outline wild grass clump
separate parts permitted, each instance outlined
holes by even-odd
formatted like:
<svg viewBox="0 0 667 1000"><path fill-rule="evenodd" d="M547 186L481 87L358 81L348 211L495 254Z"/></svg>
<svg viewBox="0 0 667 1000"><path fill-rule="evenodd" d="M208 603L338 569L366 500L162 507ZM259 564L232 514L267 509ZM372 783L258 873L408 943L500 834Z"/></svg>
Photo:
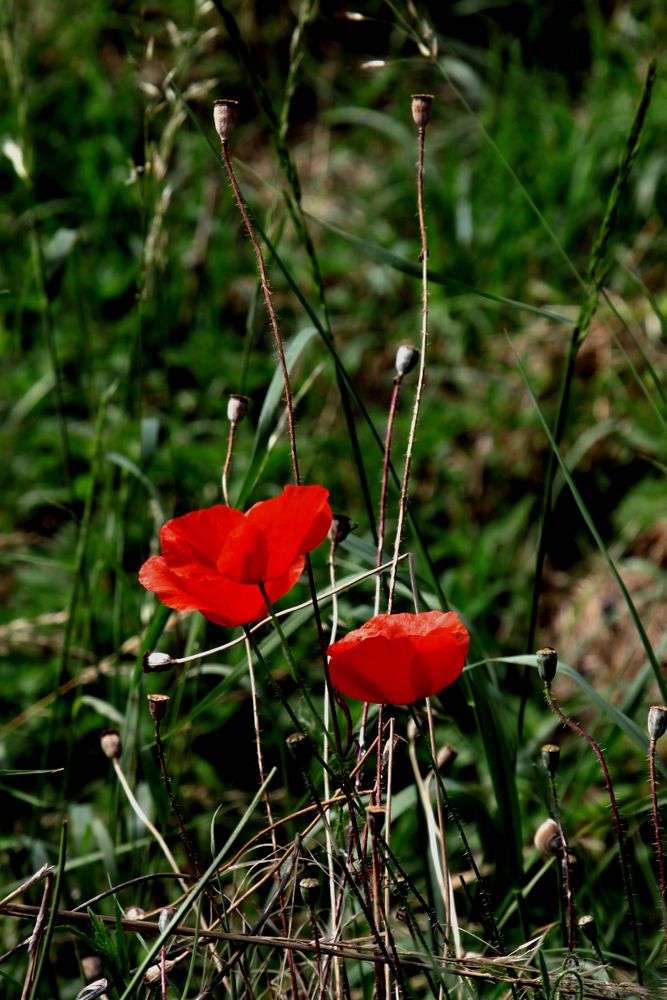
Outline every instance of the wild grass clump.
<svg viewBox="0 0 667 1000"><path fill-rule="evenodd" d="M248 997L637 998L664 996L667 899L664 852L665 615L665 189L659 136L666 100L660 53L653 52L663 10L586 12L557 52L558 14L535 5L516 26L503 9L419 13L411 2L331 15L309 1L257 15L247 4L202 3L112 12L96 0L78 16L40 0L28 9L6 1L0 22L5 87L0 168L7 239L0 261L5 499L1 512L3 700L2 997L15 998Z"/></svg>

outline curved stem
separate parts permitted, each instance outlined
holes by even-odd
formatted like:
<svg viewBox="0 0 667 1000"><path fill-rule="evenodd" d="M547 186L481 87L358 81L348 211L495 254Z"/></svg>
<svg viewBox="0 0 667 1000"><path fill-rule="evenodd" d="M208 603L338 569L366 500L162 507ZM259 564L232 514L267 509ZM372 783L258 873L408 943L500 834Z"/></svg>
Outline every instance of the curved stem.
<svg viewBox="0 0 667 1000"><path fill-rule="evenodd" d="M423 391L426 367L426 353L428 337L428 247L424 213L423 190L423 167L424 159L425 127L420 127L418 133L417 199L421 245L422 283L422 309L421 344L418 376L411 423L407 445L399 505L398 517L389 587L387 611L391 614L397 575L398 561L407 509L410 472L418 419Z"/></svg>
<svg viewBox="0 0 667 1000"><path fill-rule="evenodd" d="M263 252L235 177L229 153L227 140L222 140L221 145L221 154L236 201L255 252L259 271L262 290L275 342L283 378L288 421L288 429L294 482L298 485L300 481L291 386L282 339L275 310L272 299Z"/></svg>
<svg viewBox="0 0 667 1000"><path fill-rule="evenodd" d="M610 803L616 836L619 847L621 866L627 902L635 955L635 961L639 984L643 985L643 975L638 928L633 897L633 892L626 845L621 822L620 814L607 765L600 746L590 734L578 723L563 712L552 693L550 685L547 681L544 686L547 703L558 716L565 726L582 737L589 745L594 752L601 767Z"/></svg>

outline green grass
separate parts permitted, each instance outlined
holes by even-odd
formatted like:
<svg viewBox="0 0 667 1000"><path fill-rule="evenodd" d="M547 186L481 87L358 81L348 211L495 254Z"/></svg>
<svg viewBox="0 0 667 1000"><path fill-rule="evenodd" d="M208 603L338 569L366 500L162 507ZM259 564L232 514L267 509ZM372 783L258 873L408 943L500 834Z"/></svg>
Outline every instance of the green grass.
<svg viewBox="0 0 667 1000"><path fill-rule="evenodd" d="M162 9L93 1L74 15L64 4L1 2L0 145L0 443L5 462L0 520L1 853L4 897L49 862L57 879L28 996L74 998L87 982L80 960L97 953L110 998L143 996L137 971L159 959L158 912L172 906L183 932L170 946L169 997L196 997L217 971L196 916L210 920L209 883L223 917L217 960L234 963L222 990L233 997L289 995L292 985L273 879L259 884L274 859L258 780L248 667L242 642L163 674L142 674L141 653L153 647L180 657L243 637L194 615L168 615L136 580L166 518L218 502L227 440L227 396L242 391L252 400L233 452L231 497L244 508L279 491L291 478L280 376L254 263L221 163L209 108L214 97L238 97L242 119L230 145L236 172L264 245L297 404L297 438L304 482L325 484L335 507L359 525L337 551L339 636L373 615L373 566L384 435L397 345L419 340L421 292L411 92L435 94L424 165L430 280L430 342L403 551L412 551L421 607L458 609L471 630L471 651L464 678L434 701L437 746L454 743L459 753L444 781L448 851L464 958L441 965L444 909L429 849L429 823L415 777L408 711L397 708L390 848L391 927L401 954L405 996L495 997L620 996L626 979L637 997L661 995L664 937L646 766L645 712L661 695L665 626L665 212L663 125L667 111L661 4L627 5L602 18L590 4L565 35L540 3L510 9L457 4L420 22L402 4L364 4L369 21L345 20L342 8L276 5L259 15L249 4L173 2ZM298 880L314 874L323 884L314 914L325 944L329 918L326 836L314 802L324 795L322 766L313 760L305 778L284 747L297 719L321 750L322 734L272 629L255 636L272 679L255 663L264 759L277 831L299 995L318 996L319 975L311 919L298 894ZM553 808L539 747L555 738L563 746L557 785L562 823L575 859L572 870L576 915L594 914L604 963L580 933L576 950L582 987L557 981L566 958L560 865L533 850L532 835ZM625 826L640 933L642 972L638 973L608 805L594 754L557 726L544 701L532 654L545 644L555 645L565 666L553 685L566 713L583 722L605 751ZM146 693L171 695L162 733L175 793L205 872L184 900L155 839L133 812L97 736L108 725L122 730L122 768L129 786L185 871L189 866L159 769ZM379 995L359 870L343 904L346 983L352 997ZM34 913L3 918L0 993L21 998L27 972ZM281 620L317 715L325 692L311 607ZM415 380L409 375L399 397L388 511L390 553ZM347 789L354 751L332 757L332 786ZM317 591L329 590L326 544L312 555ZM332 838L343 851L348 833L346 806L333 810ZM423 779L431 767L428 742L416 736L413 753ZM407 570L400 575L396 611L412 608ZM309 598L303 581L279 606L284 609ZM39 906L43 882L14 901ZM70 911L125 882L79 917ZM147 926L127 923L132 905L146 911ZM332 603L321 601L325 636L332 626ZM650 96L646 82L654 55L658 70ZM349 702L353 733L362 707Z"/></svg>

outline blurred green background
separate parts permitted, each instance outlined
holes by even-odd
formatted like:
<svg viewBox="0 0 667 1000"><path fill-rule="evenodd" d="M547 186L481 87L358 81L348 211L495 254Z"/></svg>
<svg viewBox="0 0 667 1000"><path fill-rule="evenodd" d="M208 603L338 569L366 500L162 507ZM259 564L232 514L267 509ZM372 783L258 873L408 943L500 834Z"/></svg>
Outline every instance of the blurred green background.
<svg viewBox="0 0 667 1000"><path fill-rule="evenodd" d="M472 625L474 657L526 653L540 506L549 446L512 350L521 358L548 422L553 423L571 330L582 302L591 253L653 54L659 71L633 169L621 197L602 303L578 355L563 448L581 494L609 550L633 578L632 590L655 644L662 639L667 528L665 377L667 91L664 60L667 14L663 3L486 3L480 0L424 5L367 0L354 13L339 3L63 2L1 0L0 215L0 448L4 462L0 507L2 768L67 767L66 776L3 781L11 806L0 819L4 864L17 880L55 850L54 822L66 810L82 865L71 890L81 899L120 864L113 844L129 844L138 831L120 813L95 736L102 725L123 723L130 769L154 812L167 807L147 742L151 726L137 708L146 690L171 690L184 719L171 744L183 796L206 838L206 816L220 801L231 818L256 784L243 660L234 651L207 671L142 679L134 662L156 607L135 579L164 518L219 501L229 392L247 393L252 404L237 437L231 495L243 507L276 491L290 479L289 452L279 413L275 355L253 261L218 155L210 110L214 98L235 97L242 109L231 152L246 199L275 251L266 253L283 336L293 356L303 479L329 487L333 505L360 525L339 555L342 574L373 566L373 529L360 484L365 474L373 507L379 496L381 454L357 400L351 403L365 473L350 444L328 334L354 391L383 437L396 347L419 338L420 296L411 93L435 95L426 148L425 190L432 276L428 379L413 466L412 507L433 565L416 555L425 598L437 605L436 583ZM570 663L588 656L588 677L631 713L656 695L635 634L569 490L557 475L536 643L555 643ZM474 800L484 783L462 693L455 724L467 733L458 789L484 850L493 855L493 821ZM532 778L534 753L552 726L537 696L531 700L518 773L522 805L531 817L545 797ZM228 634L195 619L173 621L161 645L173 654L224 641ZM342 604L342 625L351 628L372 612L373 586L367 583ZM514 730L522 687L520 671L501 676L509 729ZM394 461L401 468L412 396L406 379L395 434ZM318 687L312 634L292 639ZM311 249L292 217L298 207L291 168L297 173ZM642 759L627 761L620 746L617 759L631 791ZM266 733L269 757L282 761L281 727ZM571 789L572 807L584 808L589 776ZM318 585L327 585L324 548L314 557Z"/></svg>

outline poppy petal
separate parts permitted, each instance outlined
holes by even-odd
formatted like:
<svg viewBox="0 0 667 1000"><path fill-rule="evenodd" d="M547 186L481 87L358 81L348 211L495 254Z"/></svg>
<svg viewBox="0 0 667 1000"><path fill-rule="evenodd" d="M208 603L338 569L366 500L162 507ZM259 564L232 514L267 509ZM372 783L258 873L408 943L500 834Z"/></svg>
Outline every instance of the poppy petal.
<svg viewBox="0 0 667 1000"><path fill-rule="evenodd" d="M416 615L404 614L376 616L329 648L329 667L333 684L344 694L357 699L377 703L405 704L434 694L455 681L462 671L469 644L469 638L466 628L455 613L432 611Z"/></svg>
<svg viewBox="0 0 667 1000"><path fill-rule="evenodd" d="M155 593L163 604L177 610L197 610L210 620L223 626L236 626L258 620L267 614L267 608L258 586L254 584L240 584L219 576L183 577L173 572L161 556L153 556L140 569L139 579L143 586ZM267 593L272 603L284 595L294 586L302 572L304 560L301 556L292 564L287 573L267 585Z"/></svg>
<svg viewBox="0 0 667 1000"><path fill-rule="evenodd" d="M204 566L215 572L216 559L219 553L224 547L231 532L239 525L244 523L245 519L243 512L223 505L216 505L211 507L194 511L166 522L161 528L160 537L162 555L172 570L185 574L190 573L200 575Z"/></svg>
<svg viewBox="0 0 667 1000"><path fill-rule="evenodd" d="M302 555L318 546L326 536L332 521L332 514L328 501L328 491L319 485L304 486L286 486L281 495L254 505L246 515L248 522L263 534L265 541L261 577L265 580L282 575L297 556Z"/></svg>

